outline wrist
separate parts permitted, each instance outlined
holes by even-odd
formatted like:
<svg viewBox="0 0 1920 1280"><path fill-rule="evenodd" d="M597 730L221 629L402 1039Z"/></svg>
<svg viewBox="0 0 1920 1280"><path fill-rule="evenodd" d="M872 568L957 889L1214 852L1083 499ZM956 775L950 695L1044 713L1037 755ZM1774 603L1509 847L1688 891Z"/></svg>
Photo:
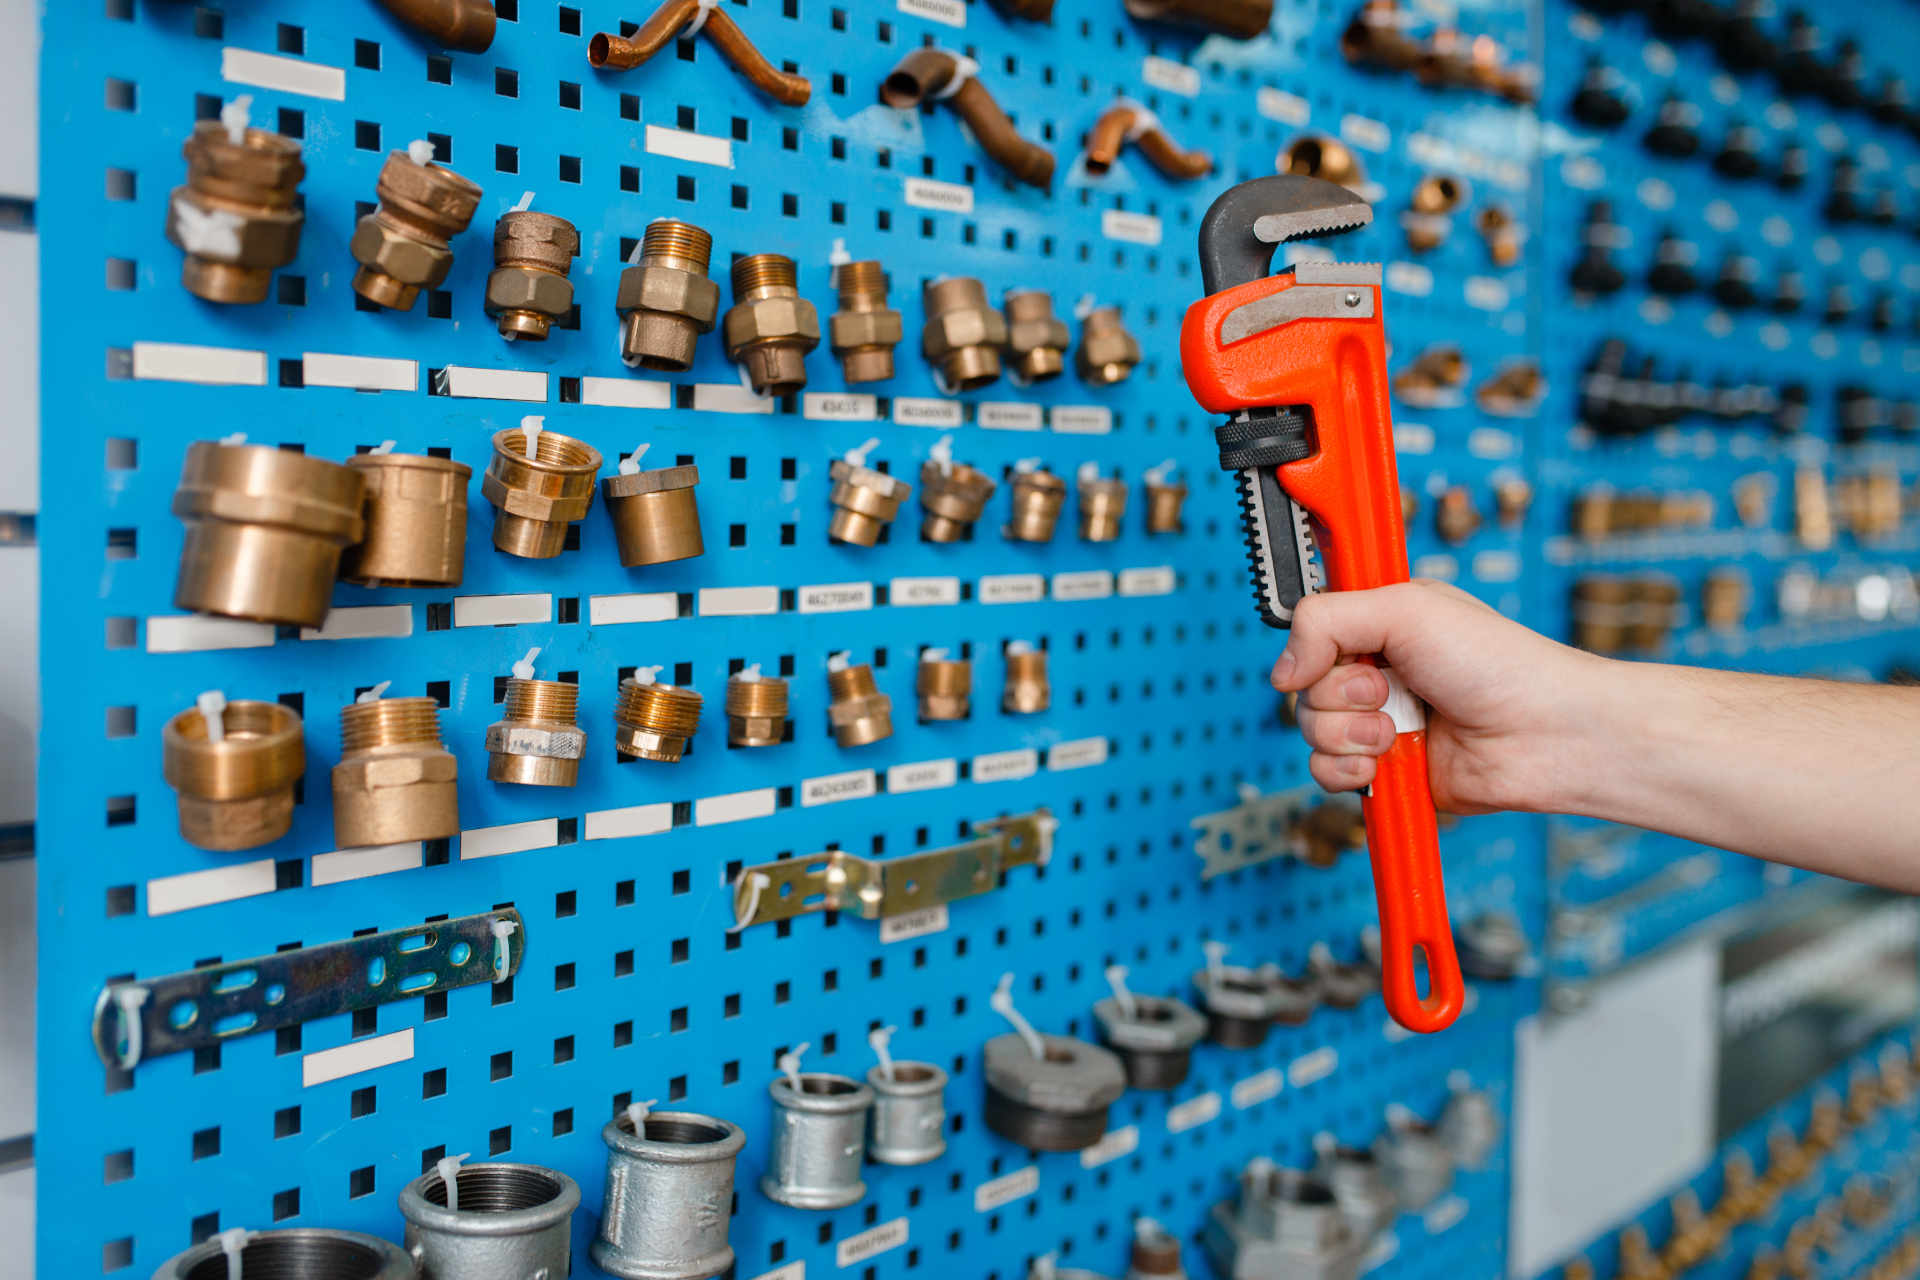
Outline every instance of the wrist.
<svg viewBox="0 0 1920 1280"><path fill-rule="evenodd" d="M1537 745L1537 795L1529 797L1525 807L1536 811L1598 817L1611 816L1633 783L1624 775L1630 768L1644 724L1648 705L1655 700L1646 686L1653 667L1576 651L1569 670L1562 674L1551 712L1542 716L1540 741Z"/></svg>

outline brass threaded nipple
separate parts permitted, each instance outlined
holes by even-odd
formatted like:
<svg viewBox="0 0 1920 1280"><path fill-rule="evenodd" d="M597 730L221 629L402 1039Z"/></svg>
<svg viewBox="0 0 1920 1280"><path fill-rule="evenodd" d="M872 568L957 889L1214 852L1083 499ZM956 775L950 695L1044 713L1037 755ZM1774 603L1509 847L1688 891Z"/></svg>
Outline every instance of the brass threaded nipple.
<svg viewBox="0 0 1920 1280"><path fill-rule="evenodd" d="M776 288L797 289L797 272L793 260L781 254L764 253L745 256L735 260L731 267L731 282L736 299L759 289Z"/></svg>
<svg viewBox="0 0 1920 1280"><path fill-rule="evenodd" d="M681 737L690 736L697 726L702 702L701 696L692 690L661 683L643 684L630 678L622 683L617 716L622 722L657 733L668 733Z"/></svg>
<svg viewBox="0 0 1920 1280"><path fill-rule="evenodd" d="M419 743L437 747L441 745L437 701L428 697L386 698L348 704L341 711L341 742L343 753L401 744Z"/></svg>
<svg viewBox="0 0 1920 1280"><path fill-rule="evenodd" d="M504 716L511 721L573 723L577 713L578 685L566 682L532 679L522 679L515 677L508 681L504 705Z"/></svg>
<svg viewBox="0 0 1920 1280"><path fill-rule="evenodd" d="M725 710L729 716L784 718L788 710L789 694L787 681L779 678L751 678L736 674L728 680Z"/></svg>
<svg viewBox="0 0 1920 1280"><path fill-rule="evenodd" d="M694 225L671 219L661 219L650 224L644 232L641 249L643 258L668 257L680 259L693 265L689 269L702 273L706 272L709 266L712 240L708 232Z"/></svg>
<svg viewBox="0 0 1920 1280"><path fill-rule="evenodd" d="M871 665L859 664L836 670L829 670L827 677L831 699L835 701L867 696L878 692Z"/></svg>
<svg viewBox="0 0 1920 1280"><path fill-rule="evenodd" d="M842 307L848 309L863 309L870 304L884 304L888 286L887 274L878 260L862 260L843 264L839 268L837 279L838 298Z"/></svg>

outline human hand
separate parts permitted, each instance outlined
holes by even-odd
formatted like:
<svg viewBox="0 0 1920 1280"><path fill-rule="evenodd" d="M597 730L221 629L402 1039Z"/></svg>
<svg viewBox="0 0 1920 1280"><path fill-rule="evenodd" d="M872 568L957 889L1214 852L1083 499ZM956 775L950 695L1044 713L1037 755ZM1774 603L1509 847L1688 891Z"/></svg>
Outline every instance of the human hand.
<svg viewBox="0 0 1920 1280"><path fill-rule="evenodd" d="M1605 705L1611 662L1554 642L1510 620L1465 592L1443 583L1425 580L1370 590L1315 593L1299 602L1286 649L1270 676L1276 690L1299 693L1298 727L1313 749L1308 770L1329 791L1356 790L1372 783L1376 758L1392 745L1396 728L1381 708L1389 694L1381 672L1353 658L1378 653L1427 705L1427 756L1435 803L1445 812L1478 813L1504 809L1565 810L1582 785L1582 757L1597 710Z"/></svg>

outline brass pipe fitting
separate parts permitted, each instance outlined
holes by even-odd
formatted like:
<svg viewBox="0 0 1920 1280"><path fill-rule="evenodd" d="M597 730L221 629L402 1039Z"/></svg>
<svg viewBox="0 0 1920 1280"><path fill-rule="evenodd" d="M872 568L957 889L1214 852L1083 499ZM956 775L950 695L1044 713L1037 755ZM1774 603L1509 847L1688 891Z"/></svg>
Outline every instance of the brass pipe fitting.
<svg viewBox="0 0 1920 1280"><path fill-rule="evenodd" d="M1725 631L1738 631L1745 627L1751 602L1751 587L1746 575L1737 570L1717 569L1709 572L1702 586L1702 619L1710 629Z"/></svg>
<svg viewBox="0 0 1920 1280"><path fill-rule="evenodd" d="M702 228L664 217L649 224L643 235L639 260L621 273L616 300L616 312L621 318L621 352L624 363L652 370L678 372L692 367L698 336L713 331L718 313L719 286L708 277L712 236Z"/></svg>
<svg viewBox="0 0 1920 1280"><path fill-rule="evenodd" d="M1482 410L1499 416L1512 417L1528 416L1536 412L1546 392L1545 380L1538 363L1528 358L1507 363L1493 377L1482 383L1475 393L1476 402Z"/></svg>
<svg viewBox="0 0 1920 1280"><path fill-rule="evenodd" d="M997 380L1001 372L1000 350L1008 345L1008 326L1004 317L989 304L983 283L973 277L949 277L924 284L922 298L926 320L922 335L922 354L936 369L947 387L955 392L977 390Z"/></svg>
<svg viewBox="0 0 1920 1280"><path fill-rule="evenodd" d="M1121 530L1128 494L1128 483L1119 476L1108 478L1099 476L1097 464L1089 462L1083 465L1077 475L1079 514L1079 533L1082 541L1103 542L1117 539Z"/></svg>
<svg viewBox="0 0 1920 1280"><path fill-rule="evenodd" d="M1466 487L1456 485L1448 488L1438 496L1435 511L1436 530L1442 539L1451 544L1458 545L1470 539L1481 527L1483 519L1473 500L1472 494Z"/></svg>
<svg viewBox="0 0 1920 1280"><path fill-rule="evenodd" d="M1047 542L1052 539L1066 491L1065 482L1051 472L1039 469L1027 470L1016 469L1010 481L1012 512L1004 533L1009 539L1030 542Z"/></svg>
<svg viewBox="0 0 1920 1280"><path fill-rule="evenodd" d="M1409 248L1415 252L1427 252L1439 247L1450 235L1452 214L1466 198L1466 185L1458 179L1448 174L1428 174L1415 186L1407 209L1402 216L1402 224Z"/></svg>
<svg viewBox="0 0 1920 1280"><path fill-rule="evenodd" d="M1475 214L1474 225L1486 245L1490 261L1503 269L1517 264L1526 236L1525 230L1505 205L1488 203Z"/></svg>
<svg viewBox="0 0 1920 1280"><path fill-rule="evenodd" d="M1279 155L1275 169L1280 173L1308 177L1319 177L1356 191L1368 184L1364 166L1358 155L1344 143L1328 135L1316 134L1303 134L1291 141Z"/></svg>
<svg viewBox="0 0 1920 1280"><path fill-rule="evenodd" d="M728 718L730 745L756 747L777 745L785 739L789 702L789 687L786 679L762 675L757 665L735 673L729 678L725 700L725 711Z"/></svg>
<svg viewBox="0 0 1920 1280"><path fill-rule="evenodd" d="M1469 376L1470 368L1460 347L1450 344L1439 344L1425 348L1406 366L1393 376L1392 387L1394 396L1411 406L1427 407L1450 402Z"/></svg>
<svg viewBox="0 0 1920 1280"><path fill-rule="evenodd" d="M831 350L842 361L844 379L850 384L887 380L895 376L894 349L903 338L902 314L887 305L888 275L877 260L863 260L842 264L837 273L838 310L829 318L829 338Z"/></svg>
<svg viewBox="0 0 1920 1280"><path fill-rule="evenodd" d="M1127 378L1141 359L1141 350L1137 341L1125 327L1118 306L1107 306L1094 309L1082 320L1081 339L1075 353L1076 369L1083 381L1095 386L1113 385Z"/></svg>
<svg viewBox="0 0 1920 1280"><path fill-rule="evenodd" d="M975 74L962 74L958 55L943 49L922 46L906 55L883 80L878 93L883 104L898 109L911 109L929 102L943 103L960 116L984 151L1018 180L1047 190L1050 186L1056 161L1050 152L1022 136Z"/></svg>
<svg viewBox="0 0 1920 1280"><path fill-rule="evenodd" d="M382 7L395 18L447 48L462 52L479 53L489 49L495 34L496 12L490 0L378 0Z"/></svg>
<svg viewBox="0 0 1920 1280"><path fill-rule="evenodd" d="M827 672L829 724L837 744L842 747L862 746L887 738L892 735L891 699L878 690L870 664L846 664L843 656L836 655Z"/></svg>
<svg viewBox="0 0 1920 1280"><path fill-rule="evenodd" d="M445 280L454 259L448 240L468 228L482 194L481 187L451 170L430 161L416 161L408 150L393 150L377 179L378 209L358 219L348 250L359 266L351 284L357 294L383 307L403 311L412 309L422 289L434 289Z"/></svg>
<svg viewBox="0 0 1920 1280"><path fill-rule="evenodd" d="M937 456L924 461L920 474L920 498L924 513L921 525L921 538L929 542L950 543L963 539L983 513L985 505L997 488L996 482L989 476L968 465Z"/></svg>
<svg viewBox="0 0 1920 1280"><path fill-rule="evenodd" d="M238 142L223 120L199 121L181 148L187 164L186 182L170 193L166 237L186 253L181 272L182 287L208 302L236 304L258 303L267 297L273 271L291 262L297 254L304 218L297 191L305 172L300 143L264 129L237 127Z"/></svg>
<svg viewBox="0 0 1920 1280"><path fill-rule="evenodd" d="M1145 477L1146 506L1146 530L1151 535L1176 534L1183 531L1183 506L1188 494L1188 487L1184 481L1172 479L1173 465L1169 462L1148 470Z"/></svg>
<svg viewBox="0 0 1920 1280"><path fill-rule="evenodd" d="M571 683L522 677L517 674L506 682L504 718L487 729L485 747L489 754L488 777L493 782L525 785L570 787L576 784L587 736L577 725L578 686Z"/></svg>
<svg viewBox="0 0 1920 1280"><path fill-rule="evenodd" d="M326 619L343 549L362 537L365 487L361 473L347 466L270 446L201 441L189 446L171 508L186 526L174 599L175 606L191 612L286 625L319 627Z"/></svg>
<svg viewBox="0 0 1920 1280"><path fill-rule="evenodd" d="M495 317L502 337L546 340L554 323L566 317L573 306L574 289L568 275L572 259L578 255L580 244L577 228L563 218L532 210L506 212L495 224L493 246L495 268L488 277L484 303L485 314Z"/></svg>
<svg viewBox="0 0 1920 1280"><path fill-rule="evenodd" d="M1016 18L1045 23L1051 23L1055 0L993 0L993 4L997 11L1009 18Z"/></svg>
<svg viewBox="0 0 1920 1280"><path fill-rule="evenodd" d="M631 567L667 563L700 556L705 552L696 499L699 476L697 466L690 464L647 470L636 469L624 470L601 481L602 501L613 527L621 565Z"/></svg>
<svg viewBox="0 0 1920 1280"><path fill-rule="evenodd" d="M950 658L948 650L935 648L922 651L916 677L916 690L919 716L922 721L956 721L968 718L970 711L972 668L970 660Z"/></svg>
<svg viewBox="0 0 1920 1280"><path fill-rule="evenodd" d="M180 836L198 848L224 852L251 849L278 839L291 829L295 786L304 774L305 760L301 718L292 710L276 702L242 700L187 708L170 719L163 730L163 776L176 793ZM209 714L217 714L221 728L217 742L209 733Z"/></svg>
<svg viewBox="0 0 1920 1280"><path fill-rule="evenodd" d="M1086 172L1094 176L1107 175L1127 142L1134 142L1154 166L1167 176L1177 180L1193 180L1207 175L1213 168L1212 158L1206 151L1184 151L1162 128L1156 116L1138 103L1123 99L1112 104L1098 118L1084 139Z"/></svg>
<svg viewBox="0 0 1920 1280"><path fill-rule="evenodd" d="M1429 56L1428 46L1406 34L1399 19L1397 0L1366 0L1341 34L1339 45L1342 55L1350 64L1369 66L1396 72L1414 72Z"/></svg>
<svg viewBox="0 0 1920 1280"><path fill-rule="evenodd" d="M1501 526L1510 529L1518 528L1524 521L1533 501L1533 487L1525 478L1516 473L1503 473L1494 478L1493 489L1496 518Z"/></svg>
<svg viewBox="0 0 1920 1280"><path fill-rule="evenodd" d="M615 744L620 754L658 762L677 762L683 757L687 742L697 729L702 702L701 696L691 689L640 678L636 675L621 681L615 713ZM649 677L659 668L649 669Z"/></svg>
<svg viewBox="0 0 1920 1280"><path fill-rule="evenodd" d="M497 431L492 440L493 453L482 482L482 493L495 508L493 543L497 549L522 558L553 558L564 549L568 525L584 518L589 511L602 458L597 449L557 432L540 430L530 457L526 428Z"/></svg>
<svg viewBox="0 0 1920 1280"><path fill-rule="evenodd" d="M1125 0L1126 11L1136 20L1174 24L1198 28L1244 40L1258 36L1266 31L1273 11L1273 0Z"/></svg>
<svg viewBox="0 0 1920 1280"><path fill-rule="evenodd" d="M834 509L829 526L830 540L868 547L875 545L883 528L892 523L901 505L911 493L911 485L876 469L865 466L863 449L833 461L829 473L833 483L829 498Z"/></svg>
<svg viewBox="0 0 1920 1280"><path fill-rule="evenodd" d="M811 85L805 77L774 67L723 8L708 8L700 32L708 36L735 70L757 88L785 106L802 106L810 99ZM703 10L699 0L667 0L629 38L604 32L591 37L587 56L593 67L610 70L629 70L639 66L660 51Z"/></svg>
<svg viewBox="0 0 1920 1280"><path fill-rule="evenodd" d="M752 389L758 395L778 397L794 394L806 385L804 356L818 345L820 334L816 309L798 294L796 268L793 260L777 253L744 256L733 262L730 274L735 303L725 315L723 335L729 357L745 367Z"/></svg>
<svg viewBox="0 0 1920 1280"><path fill-rule="evenodd" d="M1050 707L1050 691L1046 650L1035 648L1021 641L1007 643L1003 653L1006 669L1002 700L1002 710L1011 714L1033 714L1045 711Z"/></svg>
<svg viewBox="0 0 1920 1280"><path fill-rule="evenodd" d="M1040 290L1009 291L1003 298L1008 354L1016 377L1030 383L1045 381L1061 375L1065 366L1065 351L1071 341L1067 327L1055 312L1050 294Z"/></svg>
<svg viewBox="0 0 1920 1280"><path fill-rule="evenodd" d="M369 587L457 586L462 582L468 509L467 490L472 468L451 459L422 455L369 452L348 459L346 465L362 477L365 491L364 537L343 551L339 573L342 580Z"/></svg>
<svg viewBox="0 0 1920 1280"><path fill-rule="evenodd" d="M442 746L436 701L431 697L377 698L350 703L340 712L341 756L331 775L335 843L343 849L454 837L459 831L456 758Z"/></svg>
<svg viewBox="0 0 1920 1280"><path fill-rule="evenodd" d="M1328 869L1335 865L1342 855L1362 847L1366 834L1362 811L1358 805L1329 798L1313 805L1294 822L1292 830L1299 861L1317 869Z"/></svg>

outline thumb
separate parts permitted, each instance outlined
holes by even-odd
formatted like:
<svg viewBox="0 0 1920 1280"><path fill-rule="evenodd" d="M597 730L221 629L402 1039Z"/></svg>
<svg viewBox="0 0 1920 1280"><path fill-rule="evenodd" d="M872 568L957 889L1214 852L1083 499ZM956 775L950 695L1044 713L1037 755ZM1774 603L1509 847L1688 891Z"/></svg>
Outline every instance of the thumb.
<svg viewBox="0 0 1920 1280"><path fill-rule="evenodd" d="M1300 691L1324 677L1342 656L1391 653L1396 641L1414 622L1418 588L1409 583L1366 590L1313 593L1297 604L1286 649L1274 669L1273 684L1281 691Z"/></svg>

